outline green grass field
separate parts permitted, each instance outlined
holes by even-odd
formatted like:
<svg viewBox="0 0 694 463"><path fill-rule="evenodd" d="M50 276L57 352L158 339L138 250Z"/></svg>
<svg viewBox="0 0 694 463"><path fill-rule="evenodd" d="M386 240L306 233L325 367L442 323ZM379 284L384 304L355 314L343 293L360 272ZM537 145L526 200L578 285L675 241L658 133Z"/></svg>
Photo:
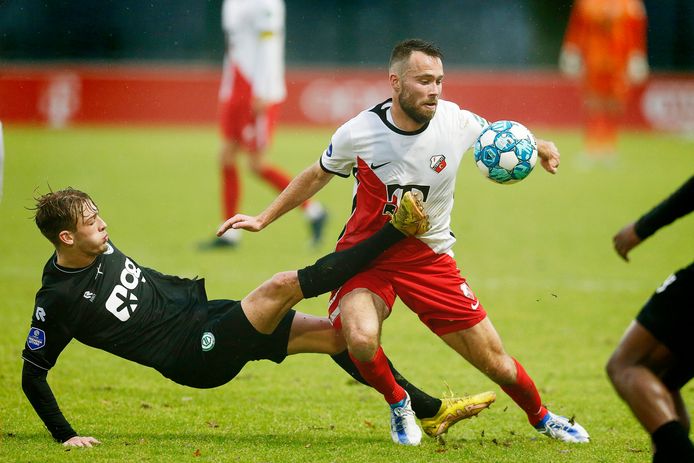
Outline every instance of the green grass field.
<svg viewBox="0 0 694 463"><path fill-rule="evenodd" d="M555 140L563 155L562 171L554 177L539 169L524 182L510 186L495 185L480 176L469 158L459 172L453 227L459 240L455 250L461 268L487 309L509 351L526 366L551 410L574 417L589 430L594 442L581 446L558 443L535 434L522 413L494 384L448 349L400 303L384 327L383 345L400 371L427 391L439 396L449 385L458 394L494 389L499 401L479 418L458 424L440 443L427 438L418 449L397 447L389 440L387 407L377 393L353 382L326 357L311 355L289 357L280 367L268 361L251 364L232 382L215 390L196 390L176 385L152 370L72 342L48 377L64 414L79 433L101 439L99 448L66 450L52 441L20 389L21 356L43 265L53 248L36 230L28 210L35 194L71 185L89 192L98 204L116 245L143 265L182 276L205 276L210 298L239 298L275 272L304 266L329 250L350 211L352 180L336 179L318 195L330 211L329 238L319 251L307 247L308 232L301 214L294 211L260 234L247 234L240 249L203 253L195 246L212 235L220 220L216 131L212 128L119 128L85 127L60 131L5 125L5 193L0 204L0 324L5 327L0 338L0 461L441 462L649 462L650 441L608 384L603 365L629 322L656 286L674 270L690 262L694 251L694 216L663 230L632 253L632 263L624 264L611 249L612 234L662 199L694 172L694 143L673 135L629 133L623 136L616 164L587 166L579 155L578 132L537 130L538 136ZM271 158L294 174L317 158L328 142L331 130L285 129L278 132ZM275 195L255 179L246 178L242 210L258 213ZM300 303L299 310L323 315L326 297ZM692 405L694 386L688 385L684 397Z"/></svg>

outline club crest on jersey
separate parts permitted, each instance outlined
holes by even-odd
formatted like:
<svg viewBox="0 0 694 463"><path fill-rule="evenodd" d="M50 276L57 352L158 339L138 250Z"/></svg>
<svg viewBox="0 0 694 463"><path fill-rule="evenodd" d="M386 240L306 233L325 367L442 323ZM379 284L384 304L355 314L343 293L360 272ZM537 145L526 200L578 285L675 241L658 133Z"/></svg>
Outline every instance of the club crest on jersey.
<svg viewBox="0 0 694 463"><path fill-rule="evenodd" d="M46 340L46 336L44 331L38 328L31 327L29 334L27 338L26 344L29 349L33 351L41 348L45 346Z"/></svg>
<svg viewBox="0 0 694 463"><path fill-rule="evenodd" d="M431 169L435 171L436 173L440 173L447 165L446 160L444 155L435 155L430 158L430 165Z"/></svg>
<svg viewBox="0 0 694 463"><path fill-rule="evenodd" d="M214 348L216 340L215 341L215 336L210 332L204 332L201 338L201 344L202 350L206 352L211 350Z"/></svg>

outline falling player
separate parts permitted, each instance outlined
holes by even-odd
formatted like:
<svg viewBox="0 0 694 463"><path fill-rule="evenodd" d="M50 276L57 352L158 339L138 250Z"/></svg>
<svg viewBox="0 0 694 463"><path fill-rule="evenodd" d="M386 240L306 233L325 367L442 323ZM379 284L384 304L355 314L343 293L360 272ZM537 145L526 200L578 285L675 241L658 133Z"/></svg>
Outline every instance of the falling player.
<svg viewBox="0 0 694 463"><path fill-rule="evenodd" d="M45 266L23 355L22 387L30 402L55 439L69 446L90 446L99 441L75 432L60 410L46 379L61 352L73 337L85 344L153 368L177 383L199 388L217 387L233 379L246 363L253 360L268 359L279 363L289 354L311 352L335 354L336 363L360 380L360 376L344 353L344 340L327 319L294 312L291 307L305 297L312 297L338 286L388 247L410 235L422 233L428 226L420 206L412 197L405 199L390 222L372 237L347 250L330 254L302 270L279 273L239 301L207 299L203 281L165 275L142 266L119 251L109 239L106 226L95 204L87 194L72 188L46 194L37 200L35 221L42 234L54 244L56 250ZM436 430L443 430L461 419L474 416L494 401L492 392L464 398L438 400L422 392L394 371L399 380L417 400L422 424Z"/></svg>

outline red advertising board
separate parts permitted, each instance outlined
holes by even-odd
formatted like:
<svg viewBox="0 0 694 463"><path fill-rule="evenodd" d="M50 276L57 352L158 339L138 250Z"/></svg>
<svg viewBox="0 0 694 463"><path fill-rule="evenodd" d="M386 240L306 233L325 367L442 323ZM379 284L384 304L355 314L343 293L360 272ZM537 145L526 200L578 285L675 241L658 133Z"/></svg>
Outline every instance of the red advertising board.
<svg viewBox="0 0 694 463"><path fill-rule="evenodd" d="M217 96L220 74L218 68L202 67L55 66L33 67L21 66L0 68L0 120L8 122L46 123L57 127L74 123L196 124L215 123L217 113ZM577 84L553 72L449 71L445 78L444 97L489 119L514 119L533 125L558 126L574 126L580 124L582 116L580 96ZM385 70L336 69L290 69L287 74L288 96L282 110L281 122L287 124L307 124L337 126L360 111L389 97L388 81ZM629 127L694 131L694 78L690 75L657 75L633 94L623 121Z"/></svg>

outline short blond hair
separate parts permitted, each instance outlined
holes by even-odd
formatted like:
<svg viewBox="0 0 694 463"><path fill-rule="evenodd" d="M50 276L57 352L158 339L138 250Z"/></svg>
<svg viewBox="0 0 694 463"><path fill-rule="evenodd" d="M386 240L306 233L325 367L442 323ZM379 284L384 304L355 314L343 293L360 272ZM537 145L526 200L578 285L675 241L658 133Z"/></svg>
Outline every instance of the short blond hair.
<svg viewBox="0 0 694 463"><path fill-rule="evenodd" d="M96 206L88 194L76 189L69 187L68 188L56 191L52 191L36 198L36 204L34 208L35 214L34 219L37 226L43 235L57 247L60 242L58 236L62 230L76 231L78 222L82 218L86 208L90 209Z"/></svg>

